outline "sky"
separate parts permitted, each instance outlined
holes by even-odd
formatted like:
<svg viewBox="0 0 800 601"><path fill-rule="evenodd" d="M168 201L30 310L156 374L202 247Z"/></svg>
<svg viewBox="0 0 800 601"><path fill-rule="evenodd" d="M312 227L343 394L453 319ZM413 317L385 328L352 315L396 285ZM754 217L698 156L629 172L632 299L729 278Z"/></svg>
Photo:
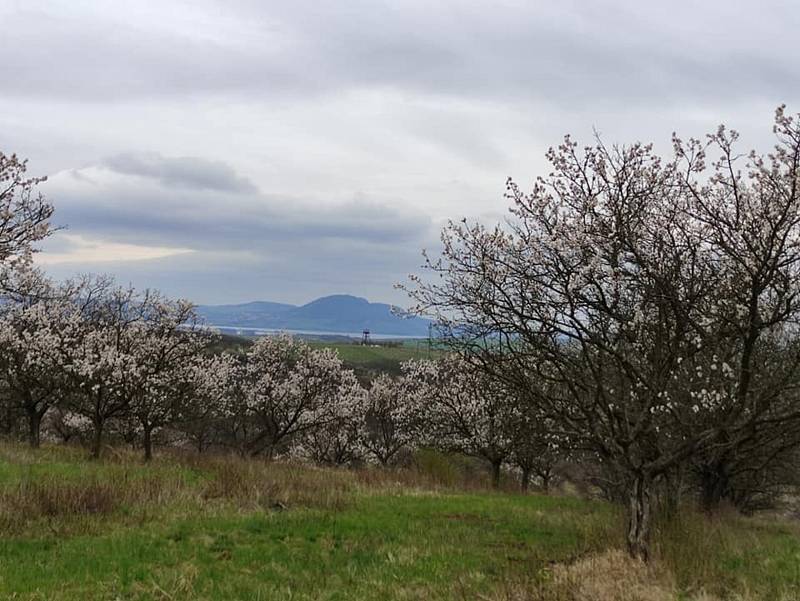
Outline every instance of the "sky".
<svg viewBox="0 0 800 601"><path fill-rule="evenodd" d="M420 269L422 248L436 249L442 224L448 219L502 220L506 212L505 181L510 176L525 187L549 170L543 155L567 133L588 144L597 131L607 143L651 142L668 154L671 132L698 137L724 123L742 132L743 146L769 151L773 110L781 102L800 112L800 66L796 51L796 32L800 30L800 2L722 0L653 2L610 0L511 1L249 0L62 1L0 0L0 150L29 159L29 174L49 176L42 189L56 209L54 223L63 227L45 242L35 261L56 278L94 271L206 305L267 300L301 304L326 294L348 293L402 305L409 303L393 285Z"/></svg>

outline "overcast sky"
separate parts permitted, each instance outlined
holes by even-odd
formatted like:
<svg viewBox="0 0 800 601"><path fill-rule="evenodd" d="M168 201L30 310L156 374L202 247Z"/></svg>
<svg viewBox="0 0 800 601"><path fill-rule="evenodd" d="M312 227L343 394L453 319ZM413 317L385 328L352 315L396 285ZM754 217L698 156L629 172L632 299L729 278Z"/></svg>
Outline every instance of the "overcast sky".
<svg viewBox="0 0 800 601"><path fill-rule="evenodd" d="M31 174L51 176L44 189L56 208L56 223L67 227L49 240L37 260L58 278L78 272L111 272L126 282L207 303L265 300L301 303L325 294L345 292L403 305L404 297L391 286L419 267L421 247L435 247L442 219L468 217L496 221L505 213L504 184L508 175L525 184L547 171L543 152L566 132L589 142L594 128L609 142L651 141L667 152L671 132L699 136L723 122L741 131L746 145L769 149L773 108L783 102L800 112L800 63L797 57L800 6L798 2L561 0L557 2L318 0L64 1L0 0L0 149L28 157Z"/></svg>

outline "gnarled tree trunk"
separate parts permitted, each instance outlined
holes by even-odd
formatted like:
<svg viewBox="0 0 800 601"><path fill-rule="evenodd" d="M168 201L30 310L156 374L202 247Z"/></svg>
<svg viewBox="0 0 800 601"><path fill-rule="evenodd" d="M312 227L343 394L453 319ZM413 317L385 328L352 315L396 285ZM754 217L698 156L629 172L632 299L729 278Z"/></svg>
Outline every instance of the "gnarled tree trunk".
<svg viewBox="0 0 800 601"><path fill-rule="evenodd" d="M634 479L629 492L628 507L628 521L627 544L629 553L632 557L647 562L649 558L649 540L651 525L651 478L645 474L638 474Z"/></svg>

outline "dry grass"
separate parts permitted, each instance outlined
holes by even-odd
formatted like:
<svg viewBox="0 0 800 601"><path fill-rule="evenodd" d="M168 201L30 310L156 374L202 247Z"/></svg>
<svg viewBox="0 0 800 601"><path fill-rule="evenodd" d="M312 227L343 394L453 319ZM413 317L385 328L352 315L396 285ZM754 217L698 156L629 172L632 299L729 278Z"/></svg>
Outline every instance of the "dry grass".
<svg viewBox="0 0 800 601"><path fill-rule="evenodd" d="M506 583L485 600L495 601L800 601L800 556L796 542L800 536L800 524L772 518L747 518L730 511L711 517L696 511L686 509L673 518L658 523L656 527L653 561L648 564L632 559L622 549L621 541L609 538L607 531L599 530L592 541L594 547L574 560L548 567L544 579L531 578Z"/></svg>
<svg viewBox="0 0 800 601"><path fill-rule="evenodd" d="M659 570L653 565L647 565L631 558L621 550L611 550L599 555L585 558L566 566L558 566L553 569L551 587L556 599L563 598L572 601L673 601L677 596L674 583L669 575Z"/></svg>
<svg viewBox="0 0 800 601"><path fill-rule="evenodd" d="M800 530L800 523L772 516L745 517L730 509L712 516L686 509L670 519L656 525L654 549L656 560L665 570L672 574L680 590L704 594L710 599L720 598L747 601L751 599L786 600L797 601L800 597ZM729 591L737 591L737 595L731 595Z"/></svg>
<svg viewBox="0 0 800 601"><path fill-rule="evenodd" d="M39 530L53 530L56 526L61 534L98 531L113 521L142 523L170 515L237 510L241 512L270 511L301 507L325 510L340 510L359 495L394 493L403 494L434 494L440 491L463 490L457 477L443 477L440 472L415 467L389 470L373 468L351 469L321 468L309 464L241 458L237 456L204 455L175 451L161 453L151 464L143 465L139 452L119 448L109 448L100 462L88 460L83 449L60 446L32 450L20 444L0 444L0 534L10 535ZM486 489L480 482L469 487L474 490Z"/></svg>
<svg viewBox="0 0 800 601"><path fill-rule="evenodd" d="M56 473L23 478L17 482L0 487L0 533L8 535L37 530L37 526L45 526L49 529L60 534L95 530L97 526L115 518L133 518L140 522L156 515L161 508L190 500L194 496L188 483L176 473L168 475L161 473L145 475L133 470L121 469L110 471L101 476L96 473L83 476L66 476Z"/></svg>
<svg viewBox="0 0 800 601"><path fill-rule="evenodd" d="M742 593L731 592L723 597L718 597L703 590L689 594L681 591L672 573L661 563L646 564L631 558L623 550L613 549L599 554L588 556L571 563L553 566L545 580L534 585L527 583L506 585L495 597L487 597L486 601L724 601L793 601L797 599L788 595L772 598Z"/></svg>
<svg viewBox="0 0 800 601"><path fill-rule="evenodd" d="M342 509L357 488L356 479L351 472L278 462L268 463L257 461L227 458L203 459L201 464L203 472L209 475L209 479L202 488L201 495L204 501L223 500L233 503L242 509L285 509L291 507L312 507L322 509Z"/></svg>
<svg viewBox="0 0 800 601"><path fill-rule="evenodd" d="M591 554L563 564L555 564L546 569L544 578L508 583L486 600L497 601L675 601L679 599L674 581L669 573L654 565L647 565L631 558L623 550L611 549L602 552ZM691 601L713 601L704 598Z"/></svg>

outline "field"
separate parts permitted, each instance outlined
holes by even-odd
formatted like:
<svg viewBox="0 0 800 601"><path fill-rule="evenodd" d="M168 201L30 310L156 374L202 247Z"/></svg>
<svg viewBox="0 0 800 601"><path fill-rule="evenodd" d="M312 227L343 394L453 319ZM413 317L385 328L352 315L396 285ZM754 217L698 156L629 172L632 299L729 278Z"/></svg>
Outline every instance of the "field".
<svg viewBox="0 0 800 601"><path fill-rule="evenodd" d="M393 375L400 375L400 367L403 361L435 358L442 353L438 350L429 348L426 340L419 339L405 341L397 346L379 345L362 345L351 342L342 342L326 340L305 340L312 348L330 348L336 350L347 368L352 369L363 381L367 381L379 373L387 373ZM215 352L225 351L235 353L246 352L253 339L236 336L226 335L221 337L220 342L214 348Z"/></svg>
<svg viewBox="0 0 800 601"><path fill-rule="evenodd" d="M370 373L388 373L397 376L400 372L400 366L404 361L434 358L440 354L437 350L429 350L425 341L412 341L400 346L363 345L346 343L312 342L312 346L319 348L324 347L331 348L337 351L340 357L347 367L354 370L357 374Z"/></svg>
<svg viewBox="0 0 800 601"><path fill-rule="evenodd" d="M49 447L34 452L14 444L0 445L0 598L32 600L116 600L352 599L379 600L420 599L556 600L783 599L800 599L800 527L789 520L727 516L708 520L693 514L660 525L657 558L649 568L628 562L621 553L621 517L616 509L604 503L565 496L522 495L459 487L459 479L433 462L413 470L330 470L278 463L180 455L159 456L151 466L143 466L132 452L111 449L102 462L88 462L82 449Z"/></svg>

